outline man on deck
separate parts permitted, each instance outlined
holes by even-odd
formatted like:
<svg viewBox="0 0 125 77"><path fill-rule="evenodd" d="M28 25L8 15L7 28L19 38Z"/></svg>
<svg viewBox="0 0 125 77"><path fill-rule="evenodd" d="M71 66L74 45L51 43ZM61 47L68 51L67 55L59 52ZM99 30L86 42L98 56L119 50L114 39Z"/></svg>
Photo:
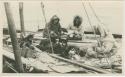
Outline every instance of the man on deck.
<svg viewBox="0 0 125 77"><path fill-rule="evenodd" d="M30 34L24 37L22 41L21 39L20 48L22 49L21 53L21 57L22 56L26 58L35 58L36 57L35 54L35 49L33 45L33 41L34 35L35 34L31 33Z"/></svg>
<svg viewBox="0 0 125 77"><path fill-rule="evenodd" d="M74 17L73 23L69 25L68 29L71 31L74 31L70 33L69 36L69 37L74 38L80 39L84 39L83 35L84 33L83 28L81 24L82 24L82 17L81 17L77 15L77 16Z"/></svg>
<svg viewBox="0 0 125 77"><path fill-rule="evenodd" d="M55 43L57 38L60 38L61 32L61 26L59 22L60 20L55 14L51 19L49 23L47 23L43 33L43 37L48 38L49 38L49 34L50 36L51 40L54 44Z"/></svg>
<svg viewBox="0 0 125 77"><path fill-rule="evenodd" d="M38 48L39 48L44 51L49 52L51 52L51 44L52 42L52 44L53 50L57 41L57 39L60 39L61 35L61 26L59 21L60 21L59 17L57 15L53 15L55 16L51 16L53 17L49 20L51 21L47 23L43 32L43 37L48 39L42 39L40 43ZM51 43L50 43L50 39L51 41Z"/></svg>

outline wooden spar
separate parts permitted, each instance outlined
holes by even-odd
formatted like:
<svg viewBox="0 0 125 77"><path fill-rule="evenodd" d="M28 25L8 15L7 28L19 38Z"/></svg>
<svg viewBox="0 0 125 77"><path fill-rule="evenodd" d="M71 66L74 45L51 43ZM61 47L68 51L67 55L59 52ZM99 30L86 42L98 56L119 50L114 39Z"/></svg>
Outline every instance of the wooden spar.
<svg viewBox="0 0 125 77"><path fill-rule="evenodd" d="M21 31L25 36L25 31L24 22L23 9L23 3L21 1L19 4L19 9L20 19Z"/></svg>
<svg viewBox="0 0 125 77"><path fill-rule="evenodd" d="M16 73L18 73L17 69L16 71L15 69L10 63L6 61L5 63L7 66L9 68Z"/></svg>
<svg viewBox="0 0 125 77"><path fill-rule="evenodd" d="M70 60L57 56L58 55L49 54L50 56L56 58L56 59L60 59L61 60L75 65L78 66L82 67L89 70L95 71L99 73L109 74L110 72L106 70L104 70L100 68L96 68L85 64L81 64L75 61Z"/></svg>
<svg viewBox="0 0 125 77"><path fill-rule="evenodd" d="M46 24L45 25L46 27L47 23L46 17L45 14L44 5L41 1L42 14L43 12L44 19ZM53 47L50 35L48 26L47 29L47 31L49 38L51 48L52 52L53 54L54 52Z"/></svg>
<svg viewBox="0 0 125 77"><path fill-rule="evenodd" d="M107 71L106 71L100 68L97 68L87 65L84 64L84 65L77 62L72 61L61 57L55 55L49 54L51 57L61 60L65 62L71 63L72 64L76 66L82 67L89 70L95 71L95 72L108 74L111 72ZM35 68L39 70L44 70L40 67L38 67L32 63L31 64L31 60L30 62L27 58L21 57L22 59L22 63L28 65L30 65ZM3 55L8 58L12 60L14 60L14 56L12 52L10 51L12 50L7 51L9 50L5 49L4 49L3 53L4 51ZM42 65L42 64L43 63L39 64ZM39 51L38 50L38 52L39 52ZM33 62L34 62L34 61L33 60ZM51 69L50 68L50 70L51 70Z"/></svg>
<svg viewBox="0 0 125 77"><path fill-rule="evenodd" d="M5 2L4 4L5 8L5 12L6 12L7 19L9 30L9 32L12 43L14 54L15 60L17 67L16 65L18 72L22 73L23 71L24 73L24 71L21 59L21 52L19 50L19 46L17 41L17 37L15 27L14 21L12 15L10 8L10 6L8 2Z"/></svg>

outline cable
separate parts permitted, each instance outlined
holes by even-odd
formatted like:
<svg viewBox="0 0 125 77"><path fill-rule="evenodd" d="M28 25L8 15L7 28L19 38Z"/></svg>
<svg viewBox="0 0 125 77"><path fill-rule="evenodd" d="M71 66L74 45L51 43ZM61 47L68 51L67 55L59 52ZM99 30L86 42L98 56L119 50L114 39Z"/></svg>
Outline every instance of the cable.
<svg viewBox="0 0 125 77"><path fill-rule="evenodd" d="M89 5L91 9L97 20L101 23L101 21L99 17L97 15L95 11L90 2L89 1Z"/></svg>
<svg viewBox="0 0 125 77"><path fill-rule="evenodd" d="M100 19L97 15L95 11L90 2L89 1L89 5L92 11L98 22L104 25L104 23L102 23ZM111 71L112 69L112 63L111 65L108 61L109 58L106 59L106 60L109 65L111 66ZM105 57L107 56L103 53ZM100 26L100 25L99 24L99 26ZM111 61L111 60L110 59L110 61ZM112 72L113 72L113 71L112 70Z"/></svg>
<svg viewBox="0 0 125 77"><path fill-rule="evenodd" d="M101 47L101 45L98 39L97 38L96 33L92 25L89 17L85 6L83 2L82 3L83 7L85 11L86 15L88 19L89 24L93 30L94 32L95 37L97 41L98 42L100 47Z"/></svg>

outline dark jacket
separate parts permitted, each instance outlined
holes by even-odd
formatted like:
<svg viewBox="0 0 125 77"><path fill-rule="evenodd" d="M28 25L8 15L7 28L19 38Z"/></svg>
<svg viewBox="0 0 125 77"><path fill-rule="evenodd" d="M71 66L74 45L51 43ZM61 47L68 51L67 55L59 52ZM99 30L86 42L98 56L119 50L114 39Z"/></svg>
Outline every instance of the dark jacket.
<svg viewBox="0 0 125 77"><path fill-rule="evenodd" d="M43 37L45 37L48 38L48 32L49 32L49 33L51 36L57 36L57 37L60 36L61 33L61 26L60 23L54 24L53 22L55 19L58 19L59 20L59 18L57 16L53 16L51 19L50 22L46 24L46 26L43 33ZM52 31L55 33L51 34ZM48 31L49 30L49 31Z"/></svg>

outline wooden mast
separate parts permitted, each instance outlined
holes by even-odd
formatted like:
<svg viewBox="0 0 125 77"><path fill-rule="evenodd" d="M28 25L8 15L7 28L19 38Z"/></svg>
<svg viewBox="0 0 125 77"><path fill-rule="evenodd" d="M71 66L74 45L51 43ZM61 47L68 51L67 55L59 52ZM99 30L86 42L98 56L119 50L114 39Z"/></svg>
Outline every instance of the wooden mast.
<svg viewBox="0 0 125 77"><path fill-rule="evenodd" d="M51 39L50 33L49 32L49 28L47 26L47 31L49 38L51 48L52 52L53 54L54 52L53 45ZM42 12L44 17L45 23L45 27L47 24L47 22L45 14L44 5L42 1L41 4Z"/></svg>
<svg viewBox="0 0 125 77"><path fill-rule="evenodd" d="M9 31L10 36L12 43L14 54L15 59L16 67L19 73L20 71L20 73L24 72L23 65L21 59L21 53L19 49L19 46L17 41L17 37L16 33L14 20L12 14L10 7L10 4L7 2L4 3L5 9L5 10L7 18L8 25Z"/></svg>
<svg viewBox="0 0 125 77"><path fill-rule="evenodd" d="M19 9L20 19L21 31L25 36L25 31L24 22L23 9L23 2L20 2L19 5Z"/></svg>

